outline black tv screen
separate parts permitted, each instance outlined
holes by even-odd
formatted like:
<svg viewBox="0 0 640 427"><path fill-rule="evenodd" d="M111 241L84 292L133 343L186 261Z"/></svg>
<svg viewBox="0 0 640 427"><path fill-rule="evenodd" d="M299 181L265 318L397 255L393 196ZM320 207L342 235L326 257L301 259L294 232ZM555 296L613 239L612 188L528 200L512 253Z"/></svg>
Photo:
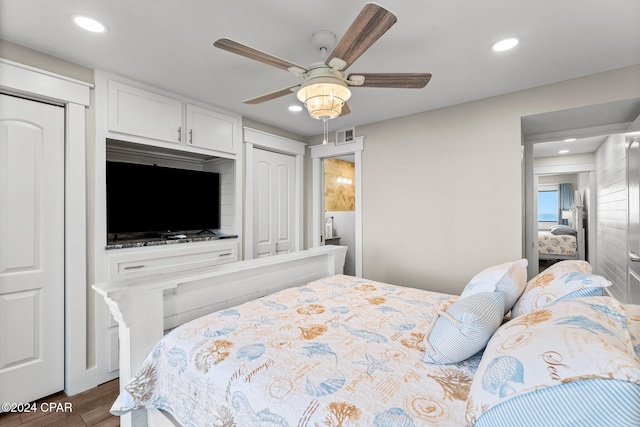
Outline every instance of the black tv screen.
<svg viewBox="0 0 640 427"><path fill-rule="evenodd" d="M205 172L146 165L108 161L106 165L107 219L107 234L155 232L162 233L179 232L220 228L220 178L218 173Z"/></svg>

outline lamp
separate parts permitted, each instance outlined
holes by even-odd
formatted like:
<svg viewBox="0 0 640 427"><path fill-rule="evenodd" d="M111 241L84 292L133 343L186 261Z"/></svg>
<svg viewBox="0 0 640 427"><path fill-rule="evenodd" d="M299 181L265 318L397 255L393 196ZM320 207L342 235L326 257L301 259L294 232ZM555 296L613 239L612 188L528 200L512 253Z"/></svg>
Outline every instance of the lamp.
<svg viewBox="0 0 640 427"><path fill-rule="evenodd" d="M562 210L562 219L564 220L568 220L569 226L573 226L572 222L573 218L573 212L570 210Z"/></svg>
<svg viewBox="0 0 640 427"><path fill-rule="evenodd" d="M342 108L351 95L350 91L343 79L339 77L339 71L323 68L319 69L314 69L310 71L310 76L303 84L297 92L297 98L304 104L312 118L326 120L338 117L342 112Z"/></svg>

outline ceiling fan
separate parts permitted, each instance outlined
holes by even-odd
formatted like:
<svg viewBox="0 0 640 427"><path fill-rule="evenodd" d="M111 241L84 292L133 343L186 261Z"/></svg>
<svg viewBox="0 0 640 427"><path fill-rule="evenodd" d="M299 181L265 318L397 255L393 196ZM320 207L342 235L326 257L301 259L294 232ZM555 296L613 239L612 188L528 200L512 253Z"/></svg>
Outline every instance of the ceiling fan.
<svg viewBox="0 0 640 427"><path fill-rule="evenodd" d="M430 81L431 73L360 73L348 74L344 72L398 20L393 13L374 3L367 3L342 38L323 62L304 67L247 46L226 38L221 38L214 43L215 47L288 71L304 80L300 84L285 88L243 101L248 104L257 104L296 92L298 99L304 103L313 118L326 120L347 114L351 111L346 103L351 95L350 86L389 88L423 88ZM329 44L322 40L328 34L335 39L334 34L325 31L314 34L314 44L326 50Z"/></svg>

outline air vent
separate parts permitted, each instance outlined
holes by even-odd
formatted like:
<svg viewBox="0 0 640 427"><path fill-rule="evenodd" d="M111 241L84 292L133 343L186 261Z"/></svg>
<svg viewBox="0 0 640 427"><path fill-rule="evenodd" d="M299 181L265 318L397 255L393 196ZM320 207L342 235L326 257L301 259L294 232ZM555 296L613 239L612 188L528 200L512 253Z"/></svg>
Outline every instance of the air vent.
<svg viewBox="0 0 640 427"><path fill-rule="evenodd" d="M336 137L335 141L336 145L344 144L353 142L355 138L355 127L336 131Z"/></svg>

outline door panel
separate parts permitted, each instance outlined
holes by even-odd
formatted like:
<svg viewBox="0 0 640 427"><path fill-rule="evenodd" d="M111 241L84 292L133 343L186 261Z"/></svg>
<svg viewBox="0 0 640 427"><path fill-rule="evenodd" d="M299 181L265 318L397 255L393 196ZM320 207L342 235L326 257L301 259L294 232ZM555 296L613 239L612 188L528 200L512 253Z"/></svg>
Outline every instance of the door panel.
<svg viewBox="0 0 640 427"><path fill-rule="evenodd" d="M7 96L0 94L0 402L28 402L62 390L64 384L64 108Z"/></svg>
<svg viewBox="0 0 640 427"><path fill-rule="evenodd" d="M272 200L271 181L272 167L268 161L261 160L257 162L255 170L255 207L256 211L254 217L255 225L254 229L255 233L255 253L256 257L262 257L269 256L276 246L272 239L272 219L271 198Z"/></svg>
<svg viewBox="0 0 640 427"><path fill-rule="evenodd" d="M627 156L628 161L627 170L628 192L628 231L629 247L628 272L628 286L630 302L636 304L640 303L640 138L635 138L629 145Z"/></svg>
<svg viewBox="0 0 640 427"><path fill-rule="evenodd" d="M270 256L290 252L293 244L294 226L293 218L294 212L294 174L295 162L294 157L255 148L254 153L254 240L254 257Z"/></svg>
<svg viewBox="0 0 640 427"><path fill-rule="evenodd" d="M276 229L276 250L277 254L289 253L292 240L292 222L293 206L292 208L293 198L293 162L290 164L282 163L278 164L276 171L277 181L276 179L277 192L277 196L275 200L277 204L277 216L275 220L277 224ZM284 162L290 158L292 160L291 156L285 156L279 161Z"/></svg>

